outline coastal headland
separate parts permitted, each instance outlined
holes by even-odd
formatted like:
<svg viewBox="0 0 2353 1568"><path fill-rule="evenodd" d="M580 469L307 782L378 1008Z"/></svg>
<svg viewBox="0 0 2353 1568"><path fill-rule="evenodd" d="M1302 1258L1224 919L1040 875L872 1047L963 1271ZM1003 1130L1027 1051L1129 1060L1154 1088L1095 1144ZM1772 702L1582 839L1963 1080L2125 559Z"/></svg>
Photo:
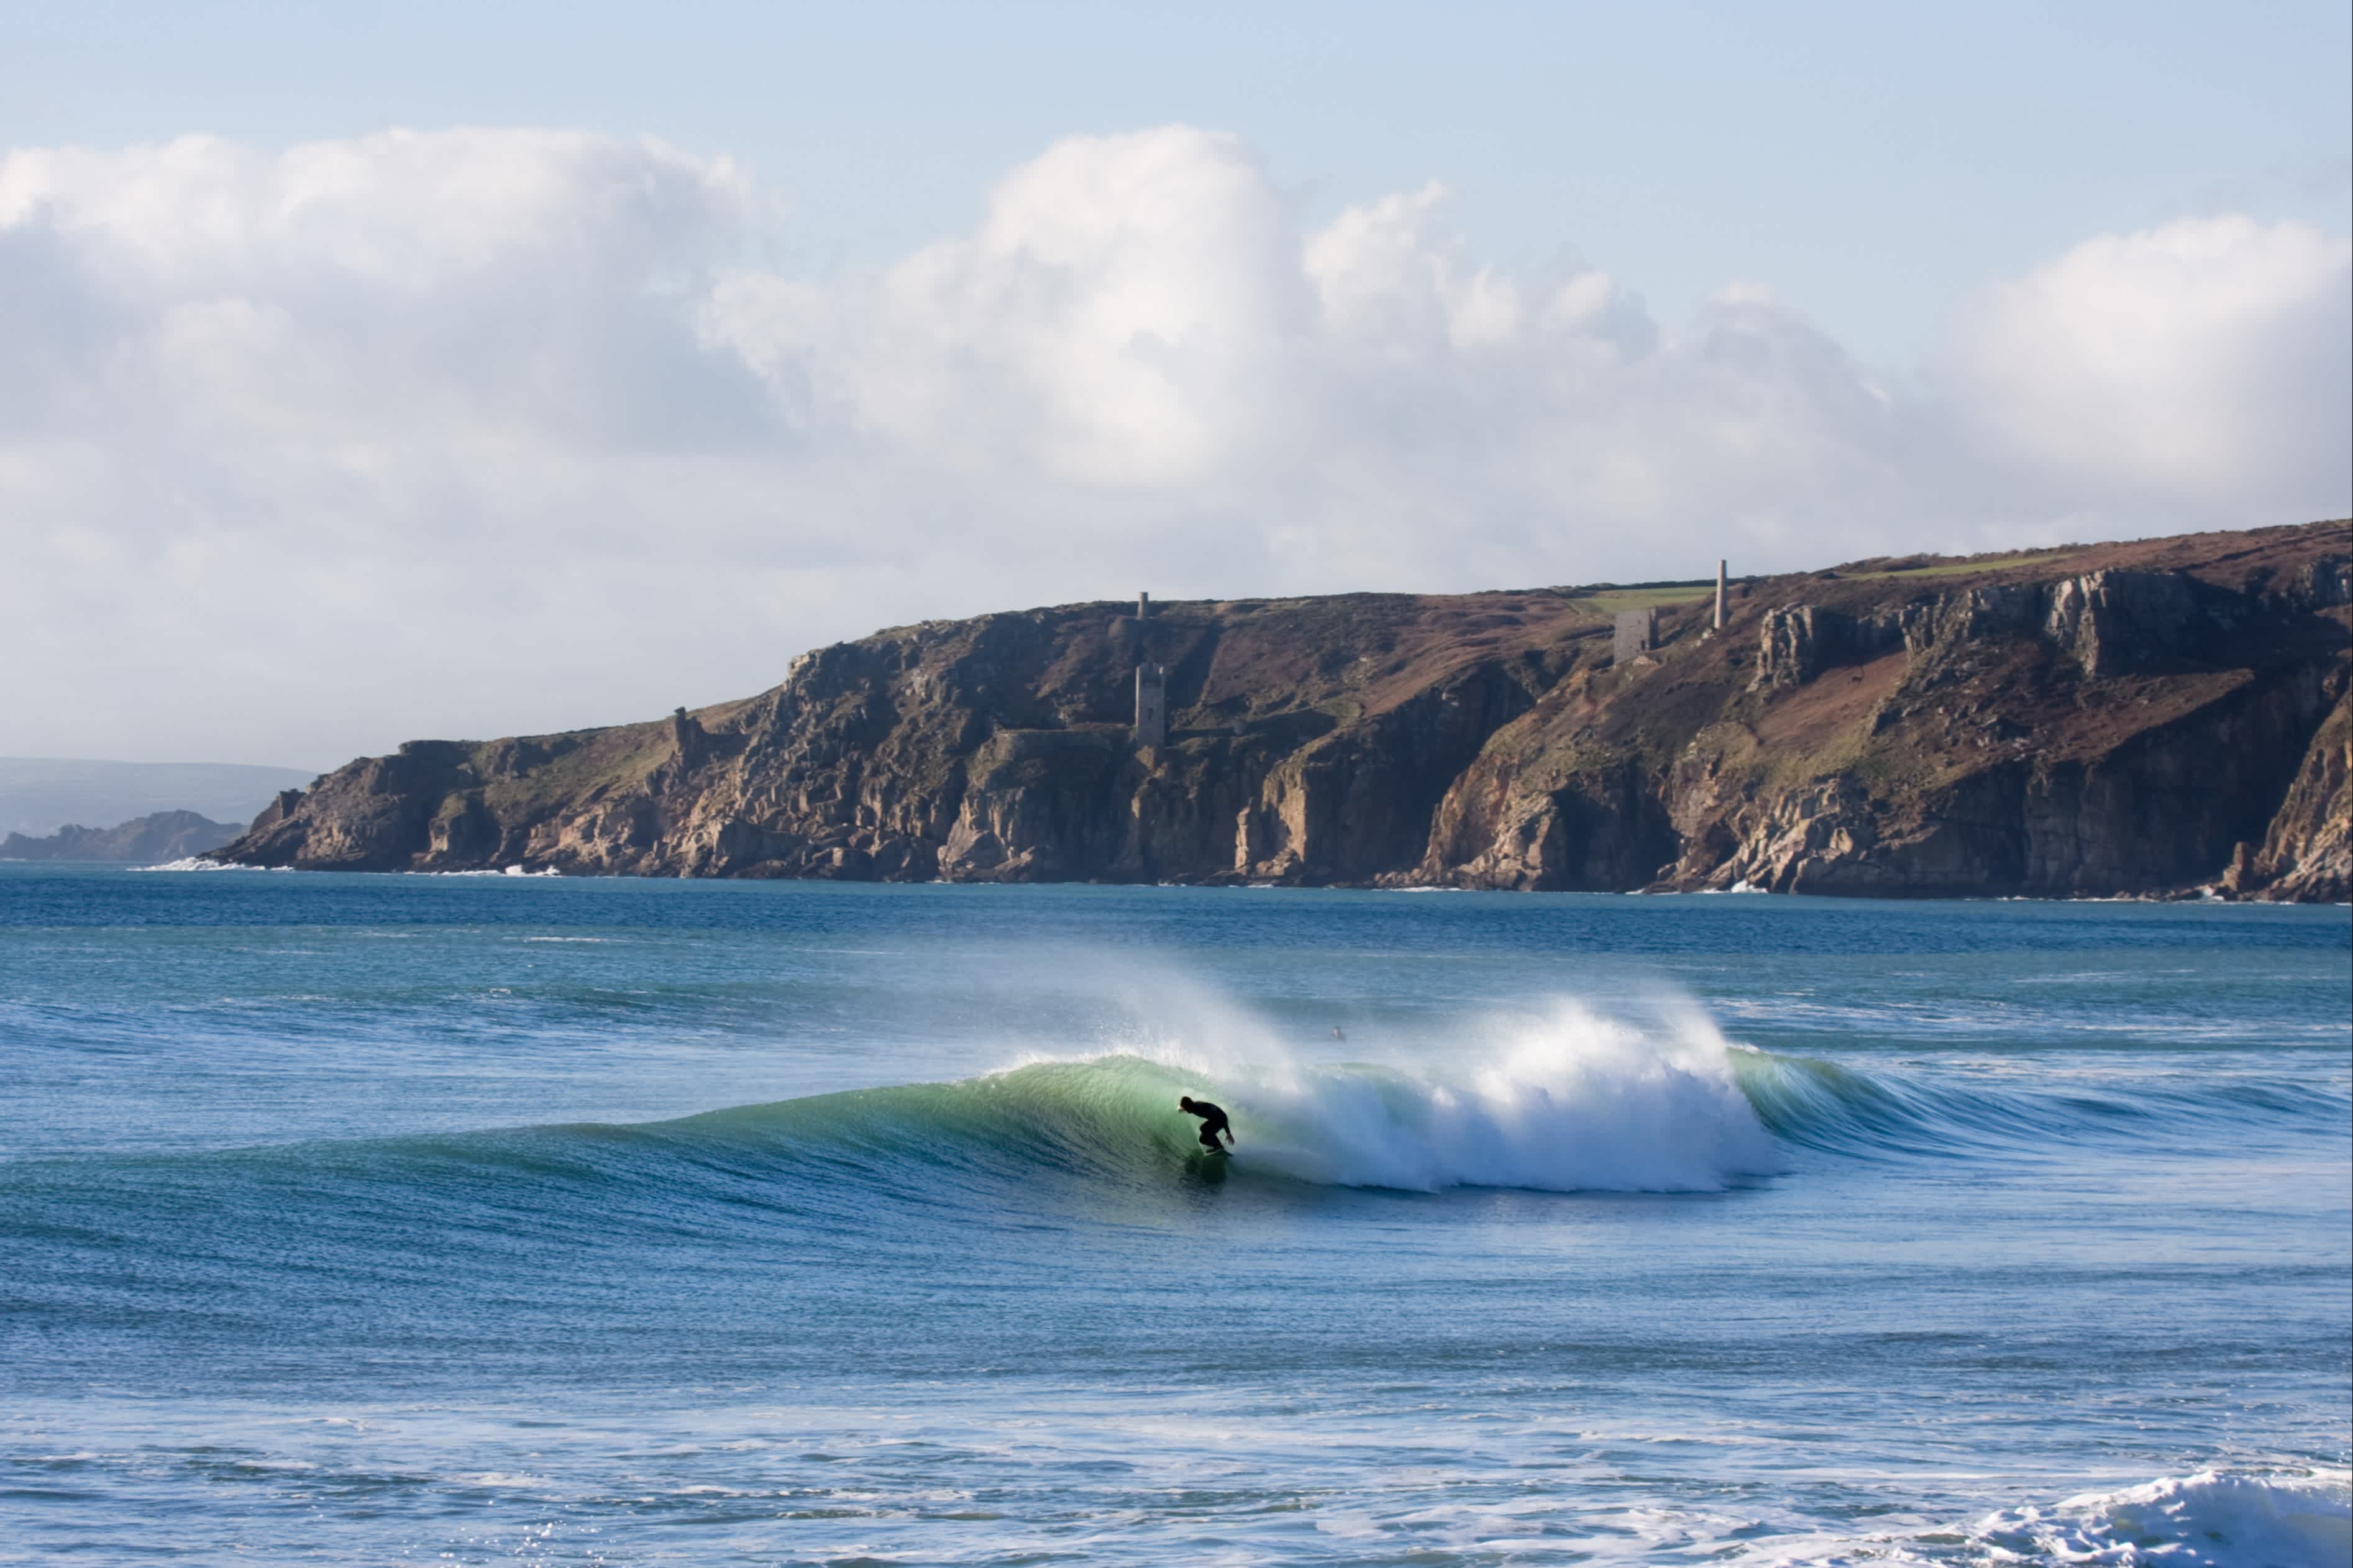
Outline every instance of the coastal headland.
<svg viewBox="0 0 2353 1568"><path fill-rule="evenodd" d="M2307 901L2348 898L2348 628L2353 628L2353 527L2341 521L1967 559L1913 556L1729 583L1708 582L1476 593L1073 605L897 627L802 655L769 691L643 723L480 742L417 740L284 793L214 859L340 870L552 869L568 874L1019 882L1080 880L1593 890L1744 889L1862 896L2227 896Z"/></svg>
<svg viewBox="0 0 2353 1568"><path fill-rule="evenodd" d="M68 823L54 834L37 837L11 832L0 840L0 859L87 861L165 860L182 858L224 845L238 836L239 828L191 811L176 810L153 813L102 829Z"/></svg>

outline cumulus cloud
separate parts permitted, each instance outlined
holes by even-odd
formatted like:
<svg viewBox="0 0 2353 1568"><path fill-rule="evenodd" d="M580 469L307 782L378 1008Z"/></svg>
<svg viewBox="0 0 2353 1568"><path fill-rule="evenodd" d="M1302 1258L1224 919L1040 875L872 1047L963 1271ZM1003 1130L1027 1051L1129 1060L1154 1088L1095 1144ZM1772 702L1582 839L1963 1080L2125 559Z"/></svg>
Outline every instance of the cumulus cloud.
<svg viewBox="0 0 2353 1568"><path fill-rule="evenodd" d="M2018 500L2116 511L2141 507L2191 517L2292 516L2316 504L2342 507L2347 483L2347 432L2353 423L2347 343L2353 339L2352 243L2298 223L2261 226L2242 216L2184 220L2148 232L2092 238L2022 278L1993 286L1960 317L1949 365L1960 404L1990 462L2021 488Z"/></svg>
<svg viewBox="0 0 2353 1568"><path fill-rule="evenodd" d="M1658 322L1627 284L1577 260L1513 273L1466 253L1441 186L1380 196L1314 226L1248 145L1179 127L1061 142L1004 177L976 227L866 273L813 280L758 264L788 220L741 170L653 143L532 130L390 133L269 153L206 137L114 152L19 150L0 164L0 656L12 672L0 751L330 762L417 733L488 733L617 720L758 689L800 648L893 621L1151 589L1166 596L1383 587L1439 589L1701 574L1720 552L1760 570L1868 552L2295 520L2347 509L2348 246L2343 237L2231 217L2094 239L1958 307L1948 348L1925 366L1870 367L1759 287L1732 286L1688 321Z"/></svg>
<svg viewBox="0 0 2353 1568"><path fill-rule="evenodd" d="M710 340L728 345L794 395L807 389L804 416L839 415L853 428L923 454L926 464L987 482L1018 471L1043 483L1163 489L1212 480L1275 402L1265 378L1282 367L1282 345L1307 325L1294 216L1255 159L1233 139L1173 132L1062 142L1005 180L975 236L923 250L877 276L818 289L755 272L722 281L703 319Z"/></svg>

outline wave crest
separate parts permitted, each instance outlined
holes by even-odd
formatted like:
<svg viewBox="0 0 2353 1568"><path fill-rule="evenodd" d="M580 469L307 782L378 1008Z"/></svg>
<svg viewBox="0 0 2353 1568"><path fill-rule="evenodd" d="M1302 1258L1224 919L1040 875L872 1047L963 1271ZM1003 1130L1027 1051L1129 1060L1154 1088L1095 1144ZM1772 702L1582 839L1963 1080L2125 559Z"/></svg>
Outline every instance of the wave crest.
<svg viewBox="0 0 2353 1568"><path fill-rule="evenodd" d="M1231 1114L1237 1146L1232 1173L1320 1184L1430 1192L1463 1186L1561 1191L1702 1192L1781 1169L1771 1138L1745 1095L1725 1042L1695 1011L1667 1025L1640 1026L1567 1006L1496 1050L1469 1055L1452 1068L1213 1058L1180 1048L1042 1060L959 1082L860 1090L709 1114L666 1125L680 1131L778 1139L857 1159L865 1151L956 1165L1041 1158L1144 1178L1198 1151L1194 1121L1176 1108L1180 1094L1215 1100Z"/></svg>
<svg viewBox="0 0 2353 1568"><path fill-rule="evenodd" d="M1259 1124L1249 1145L1252 1161L1297 1179L1324 1184L1424 1191L1470 1186L1567 1191L1704 1191L1781 1169L1769 1136L1740 1087L1725 1044L1696 1013L1645 1027L1566 1005L1504 1050L1451 1071L1366 1066L1303 1067L1232 1074L1237 1110Z"/></svg>

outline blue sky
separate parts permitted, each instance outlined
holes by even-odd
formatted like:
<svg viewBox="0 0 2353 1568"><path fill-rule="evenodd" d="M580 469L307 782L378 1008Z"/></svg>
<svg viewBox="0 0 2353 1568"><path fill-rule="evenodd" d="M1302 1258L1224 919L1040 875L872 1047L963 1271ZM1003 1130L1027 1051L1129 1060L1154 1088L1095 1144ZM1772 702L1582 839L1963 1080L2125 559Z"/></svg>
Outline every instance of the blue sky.
<svg viewBox="0 0 2353 1568"><path fill-rule="evenodd" d="M0 5L0 663L46 674L0 708L0 752L324 765L419 734L499 734L624 720L762 689L799 649L894 623L1075 598L1480 587L1795 568L1884 552L1966 550L2300 521L2353 510L2353 37L2339 5Z"/></svg>
<svg viewBox="0 0 2353 1568"><path fill-rule="evenodd" d="M795 214L779 261L812 274L877 262L971 225L989 184L1060 137L1183 122L1239 133L1319 213L1437 178L1457 191L1461 228L1480 254L1525 265L1567 247L1632 283L1670 318L1735 280L1763 284L1871 355L1919 352L1956 294L2098 233L2223 210L2344 228L2353 191L2353 8L2340 4L1283 5L865 4L117 4L10 5L0 143L114 145L202 131L272 146L401 126L544 124L657 136L701 154L731 153L785 195Z"/></svg>

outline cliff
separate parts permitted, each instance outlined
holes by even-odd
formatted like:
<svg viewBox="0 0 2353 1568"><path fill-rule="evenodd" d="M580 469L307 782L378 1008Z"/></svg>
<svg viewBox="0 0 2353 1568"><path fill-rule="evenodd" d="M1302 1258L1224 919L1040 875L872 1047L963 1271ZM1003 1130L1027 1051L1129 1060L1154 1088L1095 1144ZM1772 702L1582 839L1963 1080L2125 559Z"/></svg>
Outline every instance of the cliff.
<svg viewBox="0 0 2353 1568"><path fill-rule="evenodd" d="M2228 897L2346 900L2348 528L2337 522L1977 559L1877 561L1736 584L1720 633L1705 585L1536 590L1450 596L1376 595L1134 606L1100 602L897 628L806 654L765 694L643 724L482 742L417 741L283 794L221 858L246 863L342 869L553 868L569 873L968 880L1160 880L1602 889L1735 888L1867 895L2166 894L2211 886ZM1135 668L1147 660L1166 668L1167 741L1139 746L1130 732ZM1655 608L1654 648L1612 651L1615 615Z"/></svg>
<svg viewBox="0 0 2353 1568"><path fill-rule="evenodd" d="M192 811L176 810L154 813L103 829L68 824L56 834L35 838L13 832L0 842L0 859L84 861L161 861L188 858L229 843L241 832L235 825L216 822Z"/></svg>

